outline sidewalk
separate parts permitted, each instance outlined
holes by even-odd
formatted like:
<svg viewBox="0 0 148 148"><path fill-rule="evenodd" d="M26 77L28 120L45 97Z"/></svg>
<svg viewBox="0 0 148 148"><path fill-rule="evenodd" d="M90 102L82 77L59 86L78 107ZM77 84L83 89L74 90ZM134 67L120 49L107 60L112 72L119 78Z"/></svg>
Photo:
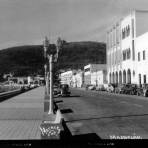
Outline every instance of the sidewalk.
<svg viewBox="0 0 148 148"><path fill-rule="evenodd" d="M0 103L0 140L9 140L14 139L18 140L23 139L23 140L34 139L40 139L40 132L39 127L42 121L42 119L44 112L44 89L43 87L39 87L37 88L32 90L14 97L4 101Z"/></svg>

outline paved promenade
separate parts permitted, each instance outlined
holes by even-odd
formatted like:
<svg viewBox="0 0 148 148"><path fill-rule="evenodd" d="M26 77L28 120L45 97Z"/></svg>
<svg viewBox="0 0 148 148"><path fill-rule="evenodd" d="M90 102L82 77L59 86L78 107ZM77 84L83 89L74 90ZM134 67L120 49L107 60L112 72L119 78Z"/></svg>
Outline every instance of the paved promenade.
<svg viewBox="0 0 148 148"><path fill-rule="evenodd" d="M10 139L8 140L14 139L18 140L20 139L24 140L33 139L40 139L40 132L39 127L41 123L43 117L44 109L43 98L44 100L44 88L42 87L38 87L40 88L37 88L19 95L9 99L2 102L0 102L0 140L5 140Z"/></svg>

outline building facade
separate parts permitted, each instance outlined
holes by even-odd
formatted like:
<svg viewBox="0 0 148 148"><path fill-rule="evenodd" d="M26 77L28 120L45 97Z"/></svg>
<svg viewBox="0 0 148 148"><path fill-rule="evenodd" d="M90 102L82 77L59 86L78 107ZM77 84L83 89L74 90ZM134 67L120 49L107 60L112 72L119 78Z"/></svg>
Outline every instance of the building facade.
<svg viewBox="0 0 148 148"><path fill-rule="evenodd" d="M107 70L100 70L102 71L98 71L97 74L97 84L100 85L107 84Z"/></svg>
<svg viewBox="0 0 148 148"><path fill-rule="evenodd" d="M81 88L83 86L84 82L84 72L82 70L78 70L73 76L72 80L73 82L73 87L77 87Z"/></svg>
<svg viewBox="0 0 148 148"><path fill-rule="evenodd" d="M138 84L141 84L148 83L148 32L140 36L136 39L136 58L137 63L136 65L137 69L136 73L137 73L136 77L137 75Z"/></svg>
<svg viewBox="0 0 148 148"><path fill-rule="evenodd" d="M125 17L121 19L118 21L108 29L107 34L107 78L109 83L114 83L118 84L127 83L139 83L138 78L138 74L143 69L138 69L137 64L137 50L141 50L141 47L139 47L142 42L145 42L142 38L139 42L141 43L138 43L138 39L140 36L148 31L148 21L145 20L148 18L148 11L141 11L135 10L130 13Z"/></svg>
<svg viewBox="0 0 148 148"><path fill-rule="evenodd" d="M104 70L106 70L106 64L91 64L84 66L84 84L87 85L91 85L89 84L93 85L96 85L97 87L98 83L98 72Z"/></svg>
<svg viewBox="0 0 148 148"><path fill-rule="evenodd" d="M74 70L70 70L65 72L64 72L60 74L61 84L68 84L70 86L74 85L73 84L73 75L77 72Z"/></svg>

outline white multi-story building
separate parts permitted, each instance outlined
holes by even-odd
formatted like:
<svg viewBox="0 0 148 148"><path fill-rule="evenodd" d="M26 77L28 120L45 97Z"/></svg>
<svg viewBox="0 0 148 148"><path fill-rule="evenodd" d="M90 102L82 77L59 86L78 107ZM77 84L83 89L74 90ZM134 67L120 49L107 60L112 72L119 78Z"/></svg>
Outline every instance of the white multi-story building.
<svg viewBox="0 0 148 148"><path fill-rule="evenodd" d="M92 85L96 85L97 87L98 83L98 71L101 71L106 70L106 64L90 64L85 66L84 67L84 81L85 85L92 84Z"/></svg>
<svg viewBox="0 0 148 148"><path fill-rule="evenodd" d="M98 71L97 74L97 81L98 85L102 85L107 83L107 70L100 70L102 71Z"/></svg>
<svg viewBox="0 0 148 148"><path fill-rule="evenodd" d="M148 15L148 11L143 11L135 10L125 17L121 19L108 29L107 34L107 75L109 83L137 83L137 84L141 83L141 75L147 75L143 71L144 65L145 64L141 62L142 65L137 65L138 60L138 51L142 54L142 50L146 50L146 47L141 47L145 45L145 39L146 35L142 35L147 32L148 32L148 20L147 22ZM143 76L145 80L147 76ZM144 53L146 57L146 53Z"/></svg>
<svg viewBox="0 0 148 148"><path fill-rule="evenodd" d="M67 71L60 74L61 84L66 84L71 85L72 79L73 71L69 70L71 71Z"/></svg>
<svg viewBox="0 0 148 148"><path fill-rule="evenodd" d="M84 74L82 70L71 70L63 72L60 74L61 84L68 84L69 86L76 87L82 87L84 80Z"/></svg>
<svg viewBox="0 0 148 148"><path fill-rule="evenodd" d="M137 69L136 73L137 73L136 77L137 75L138 84L141 84L148 83L148 32L146 32L146 33L140 36L136 39L136 58L137 63L136 65Z"/></svg>
<svg viewBox="0 0 148 148"><path fill-rule="evenodd" d="M82 70L78 70L73 76L72 81L73 79L73 87L82 87L84 82L84 72Z"/></svg>
<svg viewBox="0 0 148 148"><path fill-rule="evenodd" d="M61 84L68 84L70 86L74 85L73 84L73 75L77 72L74 70L68 70L70 71L63 72L60 74Z"/></svg>
<svg viewBox="0 0 148 148"><path fill-rule="evenodd" d="M96 86L106 84L107 82L107 73L106 69L102 70L101 70L94 72L91 73L91 84Z"/></svg>

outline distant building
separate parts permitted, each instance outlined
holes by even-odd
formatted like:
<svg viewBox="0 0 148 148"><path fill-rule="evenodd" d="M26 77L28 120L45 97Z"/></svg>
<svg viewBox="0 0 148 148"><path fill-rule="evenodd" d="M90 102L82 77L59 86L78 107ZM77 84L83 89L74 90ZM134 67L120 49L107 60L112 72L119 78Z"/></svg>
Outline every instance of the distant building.
<svg viewBox="0 0 148 148"><path fill-rule="evenodd" d="M148 20L147 22L148 15L148 11L143 11L135 10L130 13L125 17L113 24L107 32L107 76L109 83L115 83L119 84L124 83L135 83L139 84L148 82L148 74L146 69L147 59L148 58L147 51L148 46L147 45L148 40L147 42L148 34L147 36L148 28Z"/></svg>
<svg viewBox="0 0 148 148"><path fill-rule="evenodd" d="M79 88L83 86L84 82L84 72L81 70L80 70L76 71L77 72L73 75L72 79L73 83L73 87L79 87Z"/></svg>
<svg viewBox="0 0 148 148"><path fill-rule="evenodd" d="M64 72L60 74L61 84L68 84L70 86L74 85L71 83L73 83L72 78L74 73L75 75L76 71L74 70L70 70L65 72Z"/></svg>
<svg viewBox="0 0 148 148"><path fill-rule="evenodd" d="M93 72L91 75L91 84L96 86L100 85L107 84L107 71L105 68L104 70L100 70L96 72Z"/></svg>
<svg viewBox="0 0 148 148"><path fill-rule="evenodd" d="M94 85L98 85L98 81L97 78L98 80L97 72L100 71L106 70L106 64L91 64L84 66L84 84L87 85L91 84Z"/></svg>
<svg viewBox="0 0 148 148"><path fill-rule="evenodd" d="M8 80L10 77L13 77L13 74L9 73L10 74L5 74L4 73L3 78Z"/></svg>
<svg viewBox="0 0 148 148"><path fill-rule="evenodd" d="M11 77L9 78L8 79L9 83L11 84L15 83L13 84L28 84L28 80L27 77Z"/></svg>
<svg viewBox="0 0 148 148"><path fill-rule="evenodd" d="M40 76L35 77L31 77L30 76L26 77L9 77L8 80L9 84L29 84L27 85L35 83L38 84L42 84L42 82L44 79L44 77L38 77Z"/></svg>

